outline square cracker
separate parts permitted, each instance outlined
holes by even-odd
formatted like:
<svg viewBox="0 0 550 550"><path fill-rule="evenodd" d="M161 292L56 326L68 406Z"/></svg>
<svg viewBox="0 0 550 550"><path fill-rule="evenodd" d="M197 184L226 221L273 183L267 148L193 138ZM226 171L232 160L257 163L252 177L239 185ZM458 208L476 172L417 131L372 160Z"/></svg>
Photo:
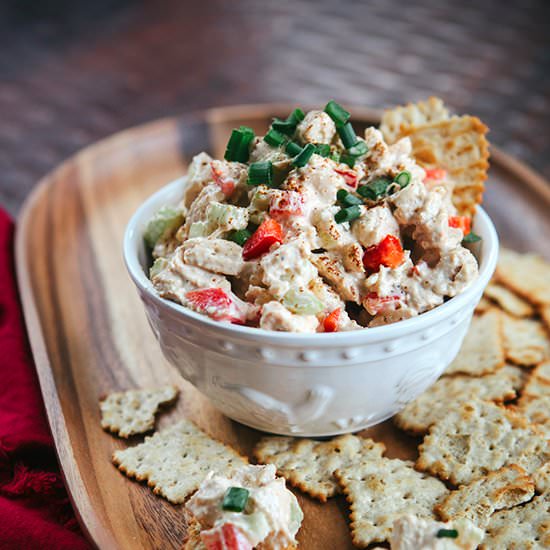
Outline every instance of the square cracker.
<svg viewBox="0 0 550 550"><path fill-rule="evenodd" d="M519 413L523 415L539 430L544 434L547 439L550 439L550 395L546 395L538 397L532 397L528 395L523 395L519 400L516 409Z"/></svg>
<svg viewBox="0 0 550 550"><path fill-rule="evenodd" d="M330 441L321 442L309 439L297 439L289 437L265 437L259 442L254 451L254 455L260 463L276 465L278 474L284 477L294 486L313 497L324 502L339 492L339 487L334 476L335 469L343 468L357 460L364 458L380 459L386 449L382 443L377 443L367 438L363 438L352 435L345 435L334 438Z"/></svg>
<svg viewBox="0 0 550 550"><path fill-rule="evenodd" d="M539 313L543 322L545 325L547 330L550 332L550 305L545 305L540 308Z"/></svg>
<svg viewBox="0 0 550 550"><path fill-rule="evenodd" d="M494 303L490 300L484 296L482 296L475 309L475 313L477 314L481 314L486 312L491 309L494 308Z"/></svg>
<svg viewBox="0 0 550 550"><path fill-rule="evenodd" d="M489 129L476 117L466 115L459 117L455 117L411 130L407 133L412 145L412 153L417 163L424 168L444 168L454 184L452 200L460 215L474 216L476 205L481 203L484 190L484 183L487 178L489 152L488 147L488 142L485 135Z"/></svg>
<svg viewBox="0 0 550 550"><path fill-rule="evenodd" d="M550 263L537 254L523 254L501 247L496 270L496 277L498 281L511 289L519 295L533 304L541 306L550 305Z"/></svg>
<svg viewBox="0 0 550 550"><path fill-rule="evenodd" d="M516 464L532 474L550 459L550 447L548 441L530 426L525 418L515 412L485 401L473 400L449 412L447 417L433 425L419 448L419 457L416 464L419 469L435 475L456 485L470 483L490 471L494 471L512 464Z"/></svg>
<svg viewBox="0 0 550 550"><path fill-rule="evenodd" d="M490 517L495 511L515 506L528 501L534 496L534 482L521 467L515 465L511 465L500 469L478 479L467 485L463 485L457 490L453 491L439 503L435 507L436 513L445 521L455 520L460 518L464 518L469 520L479 527L486 527Z"/></svg>
<svg viewBox="0 0 550 550"><path fill-rule="evenodd" d="M534 315L534 309L531 304L523 299L506 287L495 282L490 282L484 292L484 296L497 303L499 307L508 313L517 317L528 317Z"/></svg>
<svg viewBox="0 0 550 550"><path fill-rule="evenodd" d="M504 366L505 360L502 333L502 314L496 310L491 310L481 315L473 318L470 326L458 355L445 372L446 375L461 373L476 376L492 373Z"/></svg>
<svg viewBox="0 0 550 550"><path fill-rule="evenodd" d="M155 415L160 407L174 402L178 394L178 389L174 386L166 386L156 389L134 390L113 393L100 401L101 419L101 425L104 429L116 434L120 437L127 438L132 435L144 433L154 429Z"/></svg>
<svg viewBox="0 0 550 550"><path fill-rule="evenodd" d="M550 462L548 462L538 470L532 475L535 485L535 487L538 493L544 493L550 491Z"/></svg>
<svg viewBox="0 0 550 550"><path fill-rule="evenodd" d="M443 482L415 470L413 462L396 459L362 457L361 459L334 473L350 505L350 513L352 538L355 545L364 548L374 542L387 541L391 535L394 520L404 514L412 514L422 519L435 519L433 512L434 505L449 493Z"/></svg>
<svg viewBox="0 0 550 550"><path fill-rule="evenodd" d="M503 313L502 325L506 358L510 361L516 364L524 366L534 366L548 358L550 350L550 343L546 329L538 320L532 319L519 319Z"/></svg>
<svg viewBox="0 0 550 550"><path fill-rule="evenodd" d="M444 376L437 381L417 399L409 404L394 417L394 423L403 430L417 434L422 434L427 432L430 426L436 422L445 418L451 408L455 408L474 397L499 402L510 400L517 396L514 387L517 383L513 374L503 368L494 373L479 377L463 376Z"/></svg>
<svg viewBox="0 0 550 550"><path fill-rule="evenodd" d="M481 550L507 549L514 550L532 550L550 547L550 491L536 497L527 504L498 512L492 516L486 530L486 535L480 546Z"/></svg>
<svg viewBox="0 0 550 550"><path fill-rule="evenodd" d="M540 364L535 368L530 371L530 374L523 389L522 397L535 397L550 396L550 359Z"/></svg>
<svg viewBox="0 0 550 550"><path fill-rule="evenodd" d="M398 106L384 111L381 120L380 128L385 140L388 144L392 144L412 129L422 126L446 120L450 117L449 112L440 98L432 97L425 101L421 101L415 104L411 103L404 106Z"/></svg>
<svg viewBox="0 0 550 550"><path fill-rule="evenodd" d="M172 426L145 439L145 441L137 446L113 452L113 463L129 477L148 482L154 493L161 495L171 502L176 504L184 502L187 496L197 489L209 471L228 473L248 462L231 448L211 438L188 420L181 420Z"/></svg>

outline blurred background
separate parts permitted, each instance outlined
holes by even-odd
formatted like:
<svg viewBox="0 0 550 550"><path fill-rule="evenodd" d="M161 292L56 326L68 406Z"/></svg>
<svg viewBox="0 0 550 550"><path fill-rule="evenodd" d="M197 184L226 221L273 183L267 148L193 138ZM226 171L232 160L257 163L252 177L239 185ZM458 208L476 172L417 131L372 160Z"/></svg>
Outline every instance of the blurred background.
<svg viewBox="0 0 550 550"><path fill-rule="evenodd" d="M324 104L331 97L347 105L364 105L379 108L439 94L455 110L480 116L491 128L490 140L550 178L550 2L546 0L337 0L211 0L195 1L111 0L77 1L4 0L0 5L0 203L15 215L29 191L39 178L76 150L116 131L160 117L214 106L252 102L283 101Z"/></svg>

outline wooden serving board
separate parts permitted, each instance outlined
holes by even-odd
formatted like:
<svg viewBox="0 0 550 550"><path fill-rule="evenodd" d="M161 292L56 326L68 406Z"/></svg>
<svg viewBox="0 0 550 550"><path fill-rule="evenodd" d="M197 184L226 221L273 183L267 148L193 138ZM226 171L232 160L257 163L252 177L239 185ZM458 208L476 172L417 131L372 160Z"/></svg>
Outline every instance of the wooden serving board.
<svg viewBox="0 0 550 550"><path fill-rule="evenodd" d="M203 150L221 157L231 128L245 124L263 133L273 116L286 116L292 105L263 105L214 109L201 114L163 120L117 134L78 153L45 178L27 200L19 221L16 246L18 277L29 335L48 415L62 469L81 524L90 539L101 549L181 548L187 532L181 508L154 496L146 486L123 477L110 462L113 450L137 443L141 438L126 443L102 431L99 421L98 399L108 392L173 382L182 389L177 407L160 417L160 428L186 415L209 433L248 455L261 434L223 417L165 361L150 329L137 294L122 262L122 239L126 223L143 200L161 186L182 175L191 156ZM550 189L544 181L522 164L493 149L493 164L486 204L506 245L548 253ZM347 506L341 496L324 505L298 494L306 517L298 539L305 550L352 548L347 525ZM366 432L387 444L389 456L415 458L417 442L385 423ZM353 109L357 130L377 119L376 111Z"/></svg>

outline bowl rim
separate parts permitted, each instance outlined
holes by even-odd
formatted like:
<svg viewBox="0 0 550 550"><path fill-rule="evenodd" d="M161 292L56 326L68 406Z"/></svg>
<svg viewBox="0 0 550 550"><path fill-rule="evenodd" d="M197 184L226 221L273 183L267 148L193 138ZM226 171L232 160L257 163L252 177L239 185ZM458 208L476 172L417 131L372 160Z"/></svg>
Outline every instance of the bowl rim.
<svg viewBox="0 0 550 550"><path fill-rule="evenodd" d="M371 343L388 340L407 335L433 325L465 307L468 303L479 300L475 295L480 295L494 273L498 257L499 239L492 220L482 207L478 205L473 225L481 224L484 228L483 252L479 268L478 277L461 293L453 297L446 302L418 316L387 325L362 329L331 333L298 333L268 330L216 321L202 314L195 312L176 302L160 297L147 276L138 258L139 238L138 231L142 224L144 216L154 203L165 204L171 203L167 198L164 202L160 199L168 195L184 183L186 176L182 176L162 187L144 201L134 213L127 224L123 241L123 256L128 273L140 292L146 295L156 306L197 325L212 329L233 337L242 337L249 340L268 342L277 342L288 345L309 345L322 346Z"/></svg>

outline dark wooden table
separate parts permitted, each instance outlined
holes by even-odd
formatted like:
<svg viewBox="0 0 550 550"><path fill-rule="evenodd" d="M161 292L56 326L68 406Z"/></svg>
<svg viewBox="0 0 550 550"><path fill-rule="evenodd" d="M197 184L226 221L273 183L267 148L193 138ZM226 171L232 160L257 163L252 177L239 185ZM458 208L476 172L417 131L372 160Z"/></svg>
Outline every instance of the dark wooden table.
<svg viewBox="0 0 550 550"><path fill-rule="evenodd" d="M201 1L75 0L5 0L0 6L0 203L15 213L36 181L71 153L115 131L163 116L216 105L279 100L322 104L329 96L346 103L380 107L439 94L456 110L478 114L491 128L491 140L550 178L550 52L549 41L550 3L546 0L414 0L312 1L300 0L205 0Z"/></svg>

